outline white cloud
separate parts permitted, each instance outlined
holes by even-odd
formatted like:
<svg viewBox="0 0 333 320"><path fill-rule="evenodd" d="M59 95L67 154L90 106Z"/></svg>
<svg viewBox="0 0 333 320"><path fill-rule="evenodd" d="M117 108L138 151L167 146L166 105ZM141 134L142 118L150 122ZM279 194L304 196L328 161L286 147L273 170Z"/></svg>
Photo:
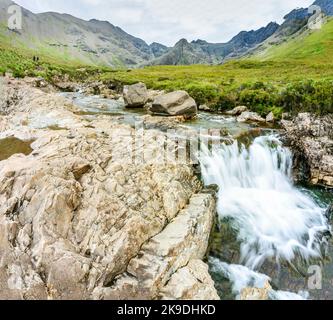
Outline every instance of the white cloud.
<svg viewBox="0 0 333 320"><path fill-rule="evenodd" d="M50 0L16 0L17 3L35 12L52 11L67 13L86 19L96 18L102 20L107 20L114 24L119 26L129 33L139 37L150 43L154 41L172 45L181 38L194 39L203 39L213 42L222 42L227 41L240 31L256 29L267 24L272 21L283 22L283 16L296 7L301 7L309 6L314 0L238 0L118 0L60 0L56 1Z"/></svg>

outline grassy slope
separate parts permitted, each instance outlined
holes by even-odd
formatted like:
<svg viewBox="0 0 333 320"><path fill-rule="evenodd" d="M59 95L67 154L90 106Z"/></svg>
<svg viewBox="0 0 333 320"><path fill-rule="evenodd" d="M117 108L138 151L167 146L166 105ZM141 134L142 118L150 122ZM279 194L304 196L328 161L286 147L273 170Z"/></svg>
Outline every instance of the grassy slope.
<svg viewBox="0 0 333 320"><path fill-rule="evenodd" d="M108 70L108 69L101 67L83 65L81 62L70 58L66 58L66 56L60 56L44 49L38 50L27 48L25 47L16 40L15 47L11 44L14 39L9 40L7 36L4 35L3 26L0 26L0 75L6 72L11 72L15 77L34 76L41 76L48 80L52 80L56 76L62 76L66 74L75 80L75 79L79 80L88 76ZM37 63L33 61L33 56L38 54L40 61ZM81 69L86 69L83 73Z"/></svg>
<svg viewBox="0 0 333 320"><path fill-rule="evenodd" d="M295 61L301 61L311 63L311 62L322 63L332 63L333 57L333 19L331 19L319 30L315 30L310 33L291 40L281 45L273 47L266 51L263 58L267 60L272 60L279 61L287 59Z"/></svg>

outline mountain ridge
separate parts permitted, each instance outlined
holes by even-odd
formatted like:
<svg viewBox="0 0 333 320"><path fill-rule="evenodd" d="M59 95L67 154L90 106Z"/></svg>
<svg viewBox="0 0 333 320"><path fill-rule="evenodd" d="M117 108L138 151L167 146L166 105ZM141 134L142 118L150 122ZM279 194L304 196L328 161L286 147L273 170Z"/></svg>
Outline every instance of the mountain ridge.
<svg viewBox="0 0 333 320"><path fill-rule="evenodd" d="M66 13L46 12L35 14L23 8L23 30L19 32L14 32L0 26L0 34L7 43L14 46L18 44L26 47L38 54L54 55L69 61L76 60L89 65L98 65L116 68L134 68L152 65L180 65L203 64L220 64L232 59L236 59L252 54L258 50L265 50L270 46L282 43L305 27L310 16L308 8L296 8L284 16L285 21L280 25L275 22L271 22L258 30L241 31L226 43L210 43L204 40L200 39L189 42L185 39L181 39L171 48L156 42L148 44L143 40L129 34L119 27L114 25L107 21L101 21L96 19L84 20ZM313 5L319 5L324 13L328 15L333 15L333 0L316 0ZM15 2L8 0L0 0L0 23L4 25L8 17L5 13L7 7Z"/></svg>

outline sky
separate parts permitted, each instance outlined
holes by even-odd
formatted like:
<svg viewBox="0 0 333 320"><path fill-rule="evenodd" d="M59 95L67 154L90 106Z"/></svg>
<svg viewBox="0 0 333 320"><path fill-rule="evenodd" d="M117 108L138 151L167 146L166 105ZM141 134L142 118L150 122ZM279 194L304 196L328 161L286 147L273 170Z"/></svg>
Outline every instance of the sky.
<svg viewBox="0 0 333 320"><path fill-rule="evenodd" d="M172 46L180 39L185 38L190 41L200 39L212 42L224 42L228 41L239 32L245 30L254 30L266 25L272 21L282 23L283 17L293 9L299 7L309 7L315 0L183 0L13 0L18 4L36 13L48 11L67 13L86 20L95 19L108 21L115 25L120 27L127 32L144 40L148 43L157 42Z"/></svg>

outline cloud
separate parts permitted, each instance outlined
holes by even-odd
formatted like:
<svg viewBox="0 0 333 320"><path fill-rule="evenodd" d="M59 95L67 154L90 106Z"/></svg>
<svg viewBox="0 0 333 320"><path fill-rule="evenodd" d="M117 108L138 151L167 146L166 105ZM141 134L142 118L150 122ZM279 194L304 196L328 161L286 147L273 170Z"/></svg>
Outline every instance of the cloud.
<svg viewBox="0 0 333 320"><path fill-rule="evenodd" d="M129 33L145 40L149 43L154 41L172 45L181 38L185 38L189 40L202 39L213 42L222 42L227 41L234 35L243 30L250 30L259 28L272 21L283 22L283 16L296 7L307 7L315 0L251 0L166 0L60 0L56 1L50 0L16 0L17 3L35 12L54 11L65 13L69 13L84 19L90 19L94 18L109 21L113 24L119 26Z"/></svg>

